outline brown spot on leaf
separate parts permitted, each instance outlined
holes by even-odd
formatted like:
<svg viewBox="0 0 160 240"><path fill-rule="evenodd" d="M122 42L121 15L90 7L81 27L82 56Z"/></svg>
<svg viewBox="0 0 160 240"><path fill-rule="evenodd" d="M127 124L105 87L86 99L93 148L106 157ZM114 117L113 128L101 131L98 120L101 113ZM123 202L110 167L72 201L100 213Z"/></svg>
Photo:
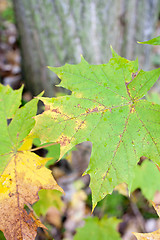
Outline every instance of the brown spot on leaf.
<svg viewBox="0 0 160 240"><path fill-rule="evenodd" d="M107 108L102 111L104 112L108 112L106 111L112 112L111 108L107 109Z"/></svg>
<svg viewBox="0 0 160 240"><path fill-rule="evenodd" d="M133 105L131 108L131 111L129 112L134 113L135 111L135 109Z"/></svg>
<svg viewBox="0 0 160 240"><path fill-rule="evenodd" d="M88 113L99 112L103 110L104 108L104 107L100 105L97 107L95 107L91 109L89 107L86 111L86 113ZM105 110L104 109L104 111L105 111Z"/></svg>
<svg viewBox="0 0 160 240"><path fill-rule="evenodd" d="M52 109L52 112L58 113L61 114L61 113L57 107L56 109Z"/></svg>
<svg viewBox="0 0 160 240"><path fill-rule="evenodd" d="M86 111L86 113L88 113L92 110L88 108Z"/></svg>
<svg viewBox="0 0 160 240"><path fill-rule="evenodd" d="M14 194L10 192L8 195L10 197L12 197Z"/></svg>
<svg viewBox="0 0 160 240"><path fill-rule="evenodd" d="M137 76L139 72L134 72L136 73L132 73L132 80Z"/></svg>
<svg viewBox="0 0 160 240"><path fill-rule="evenodd" d="M83 120L78 120L77 118L76 123L75 131L77 131L86 127L86 121L85 120L81 121Z"/></svg>
<svg viewBox="0 0 160 240"><path fill-rule="evenodd" d="M68 146L66 145L70 144L70 138L64 135L60 136L60 137L57 142L60 143L61 146Z"/></svg>
<svg viewBox="0 0 160 240"><path fill-rule="evenodd" d="M91 112L98 112L99 111L97 107L96 107L92 109Z"/></svg>
<svg viewBox="0 0 160 240"><path fill-rule="evenodd" d="M50 105L45 105L45 111L50 110Z"/></svg>
<svg viewBox="0 0 160 240"><path fill-rule="evenodd" d="M39 169L43 167L42 163L41 165L39 165L38 164L37 169Z"/></svg>

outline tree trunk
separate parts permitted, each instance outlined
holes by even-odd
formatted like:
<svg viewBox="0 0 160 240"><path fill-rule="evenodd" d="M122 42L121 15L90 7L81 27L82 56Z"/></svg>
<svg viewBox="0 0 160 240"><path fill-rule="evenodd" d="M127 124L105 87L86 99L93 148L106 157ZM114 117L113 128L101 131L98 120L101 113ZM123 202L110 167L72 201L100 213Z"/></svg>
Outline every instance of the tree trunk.
<svg viewBox="0 0 160 240"><path fill-rule="evenodd" d="M154 34L155 24L158 17L158 8L159 0L71 0L13 0L18 29L19 30L23 64L24 75L27 87L31 90L33 94L37 94L44 89L47 96L55 96L55 86L59 81L53 73L46 68L47 65L54 66L59 66L65 63L79 63L81 53L87 61L94 64L103 63L107 62L111 56L111 52L109 46L112 45L113 49L122 56L132 59L139 57L140 63L145 69L149 68L149 63L150 47L139 45L135 41L143 41L152 38Z"/></svg>

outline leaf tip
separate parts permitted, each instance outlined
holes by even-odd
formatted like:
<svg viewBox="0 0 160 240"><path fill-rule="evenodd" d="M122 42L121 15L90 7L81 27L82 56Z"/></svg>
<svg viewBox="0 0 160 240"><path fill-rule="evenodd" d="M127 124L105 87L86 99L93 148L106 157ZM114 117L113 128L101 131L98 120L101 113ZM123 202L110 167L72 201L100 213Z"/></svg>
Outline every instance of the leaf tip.
<svg viewBox="0 0 160 240"><path fill-rule="evenodd" d="M132 234L136 236L138 234L136 232L132 232Z"/></svg>
<svg viewBox="0 0 160 240"><path fill-rule="evenodd" d="M88 64L88 63L85 59L81 53L80 57L81 55L81 60L80 64Z"/></svg>
<svg viewBox="0 0 160 240"><path fill-rule="evenodd" d="M56 71L57 67L46 66L46 68L50 70L55 73L56 73Z"/></svg>
<svg viewBox="0 0 160 240"><path fill-rule="evenodd" d="M110 48L112 53L112 55L114 51L112 45L110 43Z"/></svg>
<svg viewBox="0 0 160 240"><path fill-rule="evenodd" d="M40 99L44 94L45 91L43 91L37 96L33 98L35 99L39 99L40 101Z"/></svg>
<svg viewBox="0 0 160 240"><path fill-rule="evenodd" d="M45 91L44 90L36 97L42 97L43 96Z"/></svg>
<svg viewBox="0 0 160 240"><path fill-rule="evenodd" d="M57 184L55 187L55 191L56 190L60 192L64 195L66 194L62 188Z"/></svg>
<svg viewBox="0 0 160 240"><path fill-rule="evenodd" d="M81 55L81 62L86 62L86 61L81 53L80 57Z"/></svg>
<svg viewBox="0 0 160 240"><path fill-rule="evenodd" d="M53 67L49 66L46 66L46 68L51 69Z"/></svg>
<svg viewBox="0 0 160 240"><path fill-rule="evenodd" d="M118 57L118 55L113 49L112 45L110 45L110 48L112 53L112 57Z"/></svg>
<svg viewBox="0 0 160 240"><path fill-rule="evenodd" d="M92 209L91 214L93 214L93 212L96 206L97 206L97 202L92 202Z"/></svg>
<svg viewBox="0 0 160 240"><path fill-rule="evenodd" d="M20 88L21 89L23 90L24 88L24 84L22 84Z"/></svg>

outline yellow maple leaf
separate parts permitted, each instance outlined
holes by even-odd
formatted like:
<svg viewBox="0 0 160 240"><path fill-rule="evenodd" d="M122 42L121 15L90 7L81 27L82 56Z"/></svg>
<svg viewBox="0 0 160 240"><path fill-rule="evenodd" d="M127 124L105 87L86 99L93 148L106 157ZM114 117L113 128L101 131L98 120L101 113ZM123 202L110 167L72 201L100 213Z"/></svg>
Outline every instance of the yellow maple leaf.
<svg viewBox="0 0 160 240"><path fill-rule="evenodd" d="M38 200L38 191L43 188L44 189L54 189L62 191L62 189L58 186L51 173L51 171L44 167L48 159L40 157L34 153L28 151L22 150L24 151L19 151L11 156L11 159L0 178L0 230L2 230L6 238L10 240L15 239L21 240L23 239L27 240L34 239L36 235L37 227L44 227L40 221L34 217L33 213L31 212L28 214L24 207L25 205L29 206L34 203ZM20 148L23 149L23 146Z"/></svg>
<svg viewBox="0 0 160 240"><path fill-rule="evenodd" d="M132 233L136 236L137 240L160 240L160 229L159 229L155 231L150 233ZM159 217L160 217L160 204L155 204L155 203L151 201L153 206L155 209Z"/></svg>

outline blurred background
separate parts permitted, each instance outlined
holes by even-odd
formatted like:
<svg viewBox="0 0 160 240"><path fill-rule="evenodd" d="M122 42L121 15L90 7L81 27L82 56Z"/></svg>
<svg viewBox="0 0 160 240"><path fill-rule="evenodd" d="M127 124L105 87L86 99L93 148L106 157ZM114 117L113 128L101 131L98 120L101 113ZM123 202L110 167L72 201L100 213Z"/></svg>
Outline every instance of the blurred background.
<svg viewBox="0 0 160 240"><path fill-rule="evenodd" d="M11 1L7 0L0 0L1 35L1 57L0 64L1 81L5 83L9 81L5 79L5 74L13 64L17 66L11 71L18 74L18 60L22 67L21 72L21 78L25 83L26 87L35 95L45 89L45 95L50 97L56 95L55 85L59 82L55 75L46 68L46 66L61 66L67 62L77 64L80 60L80 53L91 64L95 64L106 63L111 57L110 45L112 45L113 49L120 55L132 60L138 57L141 69L142 65L144 70L150 69L152 64L159 65L159 50L155 48L152 61L151 60L151 47L137 44L137 41L144 41L159 35L160 29L159 22L160 0L65 0L61 1L57 0L15 0ZM6 49L6 43L10 49ZM4 62L9 63L5 66ZM12 82L17 81L13 78Z"/></svg>
<svg viewBox="0 0 160 240"><path fill-rule="evenodd" d="M150 46L137 44L137 41L144 41L160 35L160 0L56 0L0 0L0 82L5 85L9 84L15 90L25 83L25 89L23 95L23 104L28 101L45 89L45 95L50 97L57 96L67 93L65 89L55 87L61 81L45 66L60 66L66 63L70 63L75 64L80 62L81 53L90 64L96 64L105 63L111 58L110 44L118 54L131 60L135 60L138 56L140 68L144 70L149 70L160 66L160 46ZM57 192L49 191L42 191L40 194L40 200L38 205L32 206L38 216L48 228L48 231L40 229L37 236L37 240L53 239L57 240L64 239L74 239L79 240L81 235L75 235L77 228L84 226L84 218L91 215L91 192L89 186L89 176L81 176L86 169L88 164L91 152L91 143L82 143L73 151L69 151L61 162L55 163L59 155L59 147L41 150L37 153L42 156L50 155L54 158L48 165L59 184L67 194L63 196ZM154 167L155 177L154 183L149 181L150 171L152 167L147 159L141 158L137 170L137 174L135 178L135 183L130 197L128 196L127 187L124 185L119 186L112 195L107 196L104 200L99 203L91 217L95 220L94 225L98 224L96 218L104 220L107 224L106 216L114 218L117 230L123 240L136 240L131 232L148 232L153 231L160 227L160 222L155 211L151 206L148 200L153 199L160 203L160 179ZM158 82L147 97L150 100L160 104L160 83ZM34 146L39 146L38 140L34 142ZM121 219L121 223L116 222L116 219ZM150 190L147 194L146 184ZM118 238L111 236L113 240ZM4 239L2 234L0 239ZM90 239L89 236L85 239Z"/></svg>

